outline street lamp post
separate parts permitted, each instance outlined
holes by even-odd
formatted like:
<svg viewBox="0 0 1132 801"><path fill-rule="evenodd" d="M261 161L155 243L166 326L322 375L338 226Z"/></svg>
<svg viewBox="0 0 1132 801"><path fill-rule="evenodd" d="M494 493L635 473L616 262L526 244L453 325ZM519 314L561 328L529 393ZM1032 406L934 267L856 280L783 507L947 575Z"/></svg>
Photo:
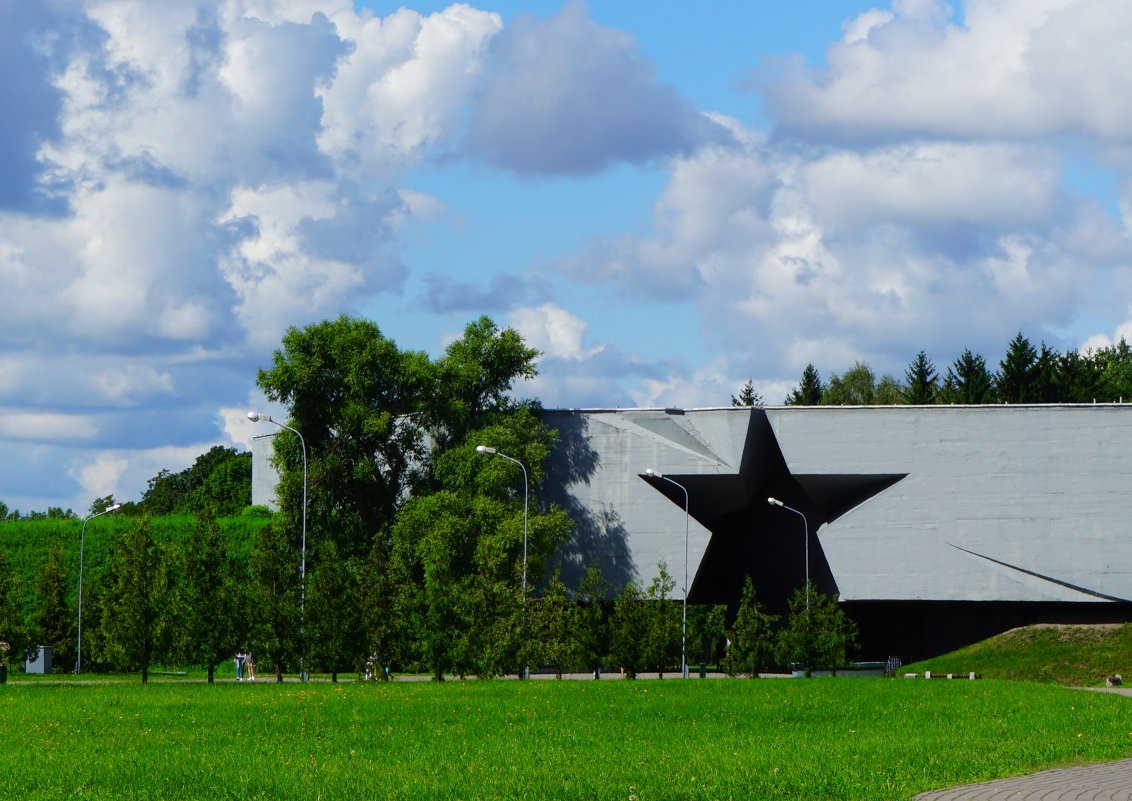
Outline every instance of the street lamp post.
<svg viewBox="0 0 1132 801"><path fill-rule="evenodd" d="M805 571L805 603L807 615L810 613L810 588L809 567L808 544L808 522L806 517L802 512L787 505L773 497L768 497L767 501L769 505L781 507L796 514L802 518L804 526L804 549Z"/></svg>
<svg viewBox="0 0 1132 801"><path fill-rule="evenodd" d="M266 421L295 434L300 439L303 461L303 487L301 537L300 595L300 623L301 631L304 627L305 615L306 532L307 526L307 490L308 480L307 451L304 438L298 430L273 419L270 415L259 413L254 411L247 414L248 419L252 422ZM301 668L300 674L304 673Z"/></svg>
<svg viewBox="0 0 1132 801"><path fill-rule="evenodd" d="M78 592L77 656L75 670L76 675L81 673L81 646L83 567L85 544L85 530L87 522L96 517L113 512L120 508L120 504L115 504L108 507L99 513L88 515L83 521L80 537L80 564Z"/></svg>
<svg viewBox="0 0 1132 801"><path fill-rule="evenodd" d="M479 445L475 448L477 453L493 455L514 463L518 465L522 471L524 492L522 584L521 612L523 629L525 627L525 616L527 593L528 532L528 478L526 469L523 463L519 460L499 452L496 448L484 445ZM521 678L528 678L528 667L524 665Z"/></svg>
<svg viewBox="0 0 1132 801"><path fill-rule="evenodd" d="M645 471L647 475L664 480L683 490L685 497L685 555L683 596L682 626L681 649L681 670L683 678L688 678L688 669L686 661L686 632L687 610L687 599L689 588L689 569L688 548L690 515L689 514L689 495L686 487L659 472L650 468Z"/></svg>

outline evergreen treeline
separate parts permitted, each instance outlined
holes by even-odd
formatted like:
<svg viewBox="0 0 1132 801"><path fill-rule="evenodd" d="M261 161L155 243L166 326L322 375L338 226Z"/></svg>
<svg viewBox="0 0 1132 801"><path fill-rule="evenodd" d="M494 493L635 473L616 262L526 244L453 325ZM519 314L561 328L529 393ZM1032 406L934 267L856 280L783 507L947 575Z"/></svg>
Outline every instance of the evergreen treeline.
<svg viewBox="0 0 1132 801"><path fill-rule="evenodd" d="M889 375L878 378L867 363L859 361L842 374L832 374L825 383L812 363L807 365L798 384L785 399L785 405L885 405L972 404L1113 403L1132 398L1132 348L1123 339L1117 344L1083 353L1073 350L1060 353L1043 342L1036 347L1020 332L1010 342L996 369L988 365L984 357L966 348L942 373L923 350L908 364L902 379ZM748 381L740 394L758 397Z"/></svg>
<svg viewBox="0 0 1132 801"><path fill-rule="evenodd" d="M615 594L596 567L590 567L576 592L569 591L556 572L537 579L523 618L515 619L507 605L475 608L480 599L469 597L461 608L478 617L479 634L443 614L423 615L384 640L387 652L374 651L377 632L360 633L380 610L366 606L379 598L363 589L379 580L370 564L357 568L341 560L319 562L319 580L307 583L305 633L299 608L286 604L279 585L298 584L295 564L267 564L273 556L257 545L273 536L269 516L252 508L239 517L220 520L185 516L105 518L88 527L82 613L82 672L139 671L144 682L153 666L204 666L210 679L230 675L233 654L251 649L263 677L308 670L322 673L385 676L385 671L490 677L528 665L558 673L621 670L632 679L641 671L678 674L681 654L681 601L673 597L675 582L663 562L647 587L632 581ZM805 609L803 589L797 590L784 620L762 611L749 578L740 605L729 618L726 606L689 605L685 656L692 674L700 663L747 677L793 665L831 667L843 665L854 650L855 629L834 602L811 587L812 610ZM34 555L16 550L25 564L17 564L0 549L0 638L13 662L42 644L51 647L54 672L71 672L77 664L77 520L55 526L39 522L8 524L5 546L17 540L47 541ZM405 587L406 603L420 591Z"/></svg>

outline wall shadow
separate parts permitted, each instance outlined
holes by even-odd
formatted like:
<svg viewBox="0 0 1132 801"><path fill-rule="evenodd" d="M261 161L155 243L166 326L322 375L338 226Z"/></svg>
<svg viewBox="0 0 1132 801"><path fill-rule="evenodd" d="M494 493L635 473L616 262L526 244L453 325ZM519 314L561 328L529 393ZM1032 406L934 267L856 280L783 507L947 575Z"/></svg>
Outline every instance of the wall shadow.
<svg viewBox="0 0 1132 801"><path fill-rule="evenodd" d="M571 491L573 487L590 484L600 465L600 456L589 444L589 417L582 413L542 413L543 421L558 432L558 443L547 463L547 476L540 493L540 500L546 505L556 505L564 509L575 525L569 539L560 548L555 558L561 565L561 578L571 589L576 590L589 567L596 564L604 579L617 591L636 576L636 569L628 543L627 532L616 509L604 503L597 508L587 508Z"/></svg>

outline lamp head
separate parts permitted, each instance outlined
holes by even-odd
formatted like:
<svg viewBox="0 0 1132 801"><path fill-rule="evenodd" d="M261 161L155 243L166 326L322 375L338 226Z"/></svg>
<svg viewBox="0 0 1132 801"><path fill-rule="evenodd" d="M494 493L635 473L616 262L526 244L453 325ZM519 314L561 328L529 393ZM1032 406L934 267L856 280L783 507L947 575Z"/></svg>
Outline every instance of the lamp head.
<svg viewBox="0 0 1132 801"><path fill-rule="evenodd" d="M777 506L781 507L784 506L783 502L773 497L768 497L766 502L770 505Z"/></svg>
<svg viewBox="0 0 1132 801"><path fill-rule="evenodd" d="M117 510L121 508L121 504L116 503L108 507L104 512L112 512Z"/></svg>
<svg viewBox="0 0 1132 801"><path fill-rule="evenodd" d="M498 453L496 449L492 447L484 445L478 445L475 450L479 453L486 454L493 454Z"/></svg>
<svg viewBox="0 0 1132 801"><path fill-rule="evenodd" d="M652 477L663 478L663 474L651 468L647 468L645 472L648 476Z"/></svg>
<svg viewBox="0 0 1132 801"><path fill-rule="evenodd" d="M247 417L252 423L257 422L261 419L259 413L255 411L247 412Z"/></svg>

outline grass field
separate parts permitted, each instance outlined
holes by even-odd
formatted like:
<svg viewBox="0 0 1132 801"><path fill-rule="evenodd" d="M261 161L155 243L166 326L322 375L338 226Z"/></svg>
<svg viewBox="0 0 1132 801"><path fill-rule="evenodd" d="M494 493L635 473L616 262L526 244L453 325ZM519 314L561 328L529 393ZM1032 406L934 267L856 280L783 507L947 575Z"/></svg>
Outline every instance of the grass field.
<svg viewBox="0 0 1132 801"><path fill-rule="evenodd" d="M7 735L0 753L0 796L27 799L521 799L604 799L650 801L665 799L907 799L921 790L1069 764L1126 757L1132 752L1131 698L1019 682L852 679L671 681L582 681L313 684L45 684L0 687L0 711Z"/></svg>

